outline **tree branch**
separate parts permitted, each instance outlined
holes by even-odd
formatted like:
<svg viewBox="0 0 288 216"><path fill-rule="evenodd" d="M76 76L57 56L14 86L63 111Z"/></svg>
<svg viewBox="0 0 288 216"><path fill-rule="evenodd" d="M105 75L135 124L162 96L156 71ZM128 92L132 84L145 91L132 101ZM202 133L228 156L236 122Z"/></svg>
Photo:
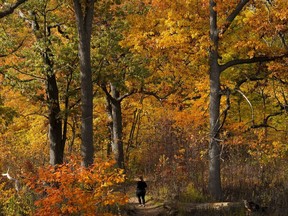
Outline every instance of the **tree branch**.
<svg viewBox="0 0 288 216"><path fill-rule="evenodd" d="M5 57L16 52L17 51L21 48L26 38L24 38L19 44L16 48L13 49L10 53L4 54L0 54L0 58L3 57Z"/></svg>
<svg viewBox="0 0 288 216"><path fill-rule="evenodd" d="M106 86L106 83L100 83L99 85L106 95L107 99L111 101L114 100L114 99L110 93L109 92Z"/></svg>
<svg viewBox="0 0 288 216"><path fill-rule="evenodd" d="M0 19L4 17L13 13L16 8L28 0L17 0L16 3L13 4L9 6L10 7L3 11L0 11Z"/></svg>
<svg viewBox="0 0 288 216"><path fill-rule="evenodd" d="M252 77L247 77L237 81L236 84L236 85L235 89L239 89L242 84L248 81L257 81L262 80L265 78L254 76Z"/></svg>
<svg viewBox="0 0 288 216"><path fill-rule="evenodd" d="M2 174L2 176L6 176L8 180L14 181L14 185L17 192L19 192L20 188L20 184L19 184L18 180L10 176L9 171L9 167L7 171L7 172Z"/></svg>
<svg viewBox="0 0 288 216"><path fill-rule="evenodd" d="M273 79L274 79L281 83L281 84L288 85L288 82L283 80L280 78L274 75L273 74Z"/></svg>
<svg viewBox="0 0 288 216"><path fill-rule="evenodd" d="M228 113L228 112L230 108L230 96L231 92L229 88L227 86L226 90L225 88L223 93L226 95L226 107L224 111L223 109L222 115L224 115L222 122L219 128L218 127L218 132L220 132L220 131L223 127L225 123Z"/></svg>
<svg viewBox="0 0 288 216"><path fill-rule="evenodd" d="M279 111L281 112L276 112L269 115L264 119L262 123L255 125L254 124L250 127L253 128L263 128L261 127L267 128L271 128L277 131L279 131L278 129L274 127L269 125L268 122L269 118L283 114L283 112Z"/></svg>
<svg viewBox="0 0 288 216"><path fill-rule="evenodd" d="M233 21L236 17L242 10L249 1L250 0L240 0L240 1L236 7L232 12L226 19L226 21L223 27L220 32L220 34L224 34L226 31L230 26Z"/></svg>
<svg viewBox="0 0 288 216"><path fill-rule="evenodd" d="M241 90L237 89L234 91L236 91L242 95L248 103L251 109L251 115L252 121L252 125L254 125L254 110L252 105L248 98Z"/></svg>
<svg viewBox="0 0 288 216"><path fill-rule="evenodd" d="M118 101L121 101L127 97L128 97L133 94L137 92L133 89L134 90L132 90L129 92L125 94L118 98Z"/></svg>
<svg viewBox="0 0 288 216"><path fill-rule="evenodd" d="M222 65L220 65L220 72L222 72L228 68L236 65L247 64L263 62L267 62L276 60L281 59L285 57L288 57L288 53L285 53L285 54L278 56L271 56L273 57L266 56L261 56L255 57L248 59L235 59L228 62Z"/></svg>

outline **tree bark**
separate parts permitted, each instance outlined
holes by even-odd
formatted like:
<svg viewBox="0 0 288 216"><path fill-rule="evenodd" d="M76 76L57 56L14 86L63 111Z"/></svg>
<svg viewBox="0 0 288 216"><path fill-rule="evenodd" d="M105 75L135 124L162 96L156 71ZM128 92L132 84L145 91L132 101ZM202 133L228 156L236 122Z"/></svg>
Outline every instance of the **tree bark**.
<svg viewBox="0 0 288 216"><path fill-rule="evenodd" d="M60 113L59 96L57 84L55 75L54 73L51 75L47 75L47 93L48 97L49 115L49 130L50 152L50 164L54 166L54 165L63 163L64 151L65 142L62 139L62 121L60 117Z"/></svg>
<svg viewBox="0 0 288 216"><path fill-rule="evenodd" d="M91 58L91 49L90 51L91 43L92 23L94 11L94 0L85 0L82 6L79 0L73 0L78 30L79 42L79 58L80 62L81 84L81 96L82 122L81 133L82 141L81 145L82 165L86 167L93 163L94 150L93 143L93 90L92 81ZM82 11L82 7L85 9Z"/></svg>
<svg viewBox="0 0 288 216"><path fill-rule="evenodd" d="M123 142L123 135L122 120L121 101L119 98L120 94L115 85L111 83L111 94L112 98L111 103L112 111L113 131L112 136L113 134L112 147L112 151L117 164L118 169L119 168L124 168L124 161Z"/></svg>
<svg viewBox="0 0 288 216"><path fill-rule="evenodd" d="M50 150L49 154L50 158L50 164L54 166L57 164L62 164L63 162L65 142L62 138L62 120L60 114L61 110L59 100L59 92L53 63L51 50L50 48L51 42L48 37L47 30L46 25L47 27L46 18L44 20L43 36L39 36L38 31L39 33L40 29L36 14L37 13L33 12L32 28L37 39L39 41L44 37L45 42L45 46L43 53L41 53L44 65L45 70L46 82L46 87L47 101L49 112L48 117L49 115L49 134ZM43 15L46 16L46 14Z"/></svg>
<svg viewBox="0 0 288 216"><path fill-rule="evenodd" d="M124 98L130 95L131 94L127 94L121 97L119 91L114 83L110 83L110 87L111 91L110 94L107 89L105 84L102 84L101 87L105 93L106 95L108 105L107 107L107 111L108 117L112 119L111 120L108 126L111 133L111 149L118 168L125 168L124 165L124 160L123 139L123 133L122 120L122 116L121 103Z"/></svg>
<svg viewBox="0 0 288 216"><path fill-rule="evenodd" d="M109 143L107 143L107 157L110 157L112 149L113 133L113 125L112 108L111 101L109 97L107 95L106 98L107 105L106 106L106 110L108 117L108 121L107 125L109 132Z"/></svg>
<svg viewBox="0 0 288 216"><path fill-rule="evenodd" d="M209 177L208 188L210 193L214 199L219 200L222 198L222 193L220 173L220 145L219 141L220 115L220 102L221 98L220 91L220 67L218 63L219 54L218 49L219 36L217 24L217 13L215 10L216 4L214 0L210 0L210 38L212 43L210 49L210 54L209 59L210 69L209 73L210 77L210 130L209 155Z"/></svg>

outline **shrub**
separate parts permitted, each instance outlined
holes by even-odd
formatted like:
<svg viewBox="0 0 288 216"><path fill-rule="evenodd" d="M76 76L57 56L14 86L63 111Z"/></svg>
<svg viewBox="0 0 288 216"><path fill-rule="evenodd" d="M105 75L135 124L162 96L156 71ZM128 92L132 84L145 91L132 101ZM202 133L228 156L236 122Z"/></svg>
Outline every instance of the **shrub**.
<svg viewBox="0 0 288 216"><path fill-rule="evenodd" d="M92 166L88 168L84 168L76 161L75 161L54 167L50 166L40 168L36 174L30 175L27 183L31 189L35 191L37 195L35 203L36 207L34 215L48 216L57 215L111 215L108 213L115 209L119 208L119 205L124 205L128 200L126 196L116 188L116 185L124 182L125 178L122 170L114 168L114 162L109 161L103 162L98 161Z"/></svg>
<svg viewBox="0 0 288 216"><path fill-rule="evenodd" d="M189 183L185 189L185 190L180 196L180 200L184 202L203 202L207 200L207 198L206 198L196 189L195 188L193 184L191 183Z"/></svg>

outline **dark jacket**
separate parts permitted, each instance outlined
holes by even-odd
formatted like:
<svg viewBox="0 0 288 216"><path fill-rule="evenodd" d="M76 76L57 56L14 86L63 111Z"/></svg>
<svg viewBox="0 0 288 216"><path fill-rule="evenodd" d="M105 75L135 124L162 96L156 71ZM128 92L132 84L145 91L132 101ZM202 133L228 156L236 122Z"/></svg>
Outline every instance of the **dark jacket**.
<svg viewBox="0 0 288 216"><path fill-rule="evenodd" d="M146 193L146 189L147 185L146 182L142 181L138 181L137 184L136 194L138 195L145 194Z"/></svg>

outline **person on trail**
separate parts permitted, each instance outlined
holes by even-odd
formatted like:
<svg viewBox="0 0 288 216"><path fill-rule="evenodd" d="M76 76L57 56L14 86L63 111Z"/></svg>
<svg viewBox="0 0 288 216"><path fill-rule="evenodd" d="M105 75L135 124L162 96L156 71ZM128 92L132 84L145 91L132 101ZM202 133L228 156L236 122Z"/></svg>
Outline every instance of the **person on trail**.
<svg viewBox="0 0 288 216"><path fill-rule="evenodd" d="M145 201L146 189L147 185L145 181L144 181L142 176L139 177L140 181L137 182L136 194L137 198L138 196L139 206L141 206L145 207Z"/></svg>

